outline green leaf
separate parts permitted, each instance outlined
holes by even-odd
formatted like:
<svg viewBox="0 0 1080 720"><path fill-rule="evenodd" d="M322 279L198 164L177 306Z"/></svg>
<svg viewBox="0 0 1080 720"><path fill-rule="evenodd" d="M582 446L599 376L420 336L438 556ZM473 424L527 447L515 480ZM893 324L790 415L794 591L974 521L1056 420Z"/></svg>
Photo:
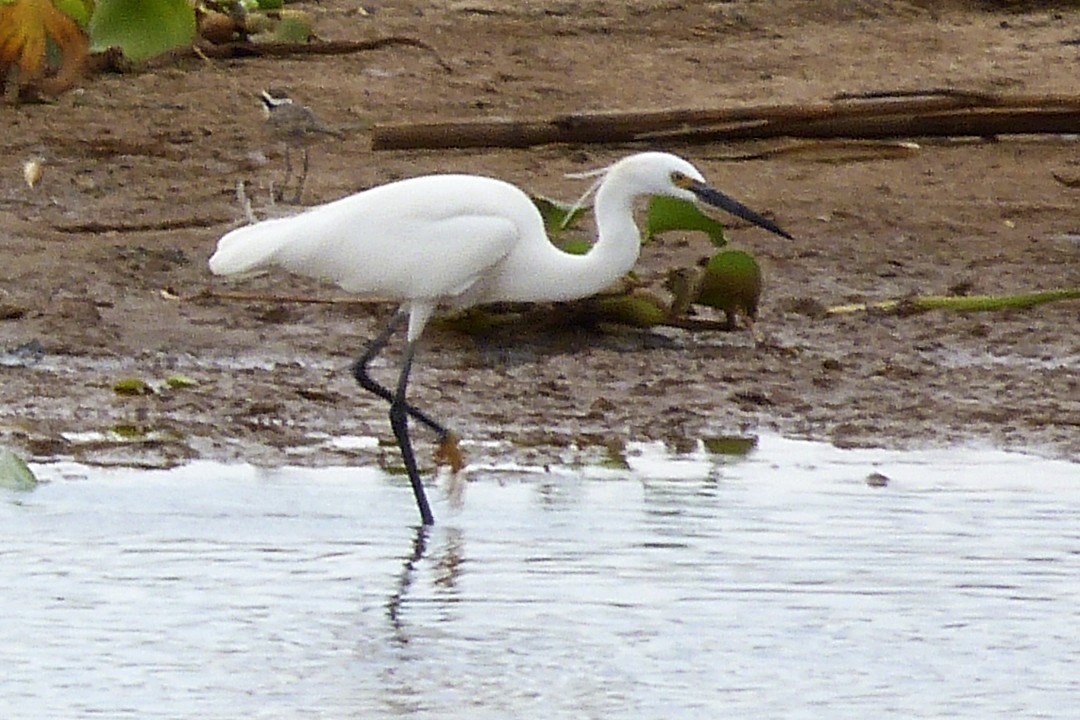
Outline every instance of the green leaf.
<svg viewBox="0 0 1080 720"><path fill-rule="evenodd" d="M546 230L550 238L556 238L565 230L574 226L589 209L589 206L576 206L541 196L530 196L534 203L540 212L543 219Z"/></svg>
<svg viewBox="0 0 1080 720"><path fill-rule="evenodd" d="M635 327L646 328L654 327L664 321L668 313L667 309L659 299L642 294L626 295L602 296L596 300L596 307L602 321L618 323Z"/></svg>
<svg viewBox="0 0 1080 720"><path fill-rule="evenodd" d="M174 374L165 379L165 384L170 388L175 389L179 389L197 386L198 382L191 378L181 374Z"/></svg>
<svg viewBox="0 0 1080 720"><path fill-rule="evenodd" d="M557 244L560 249L567 253L577 255L585 255L591 250L593 243L583 238L577 237L561 239Z"/></svg>
<svg viewBox="0 0 1080 720"><path fill-rule="evenodd" d="M710 454L743 457L747 456L756 448L758 441L757 436L721 436L710 438L704 438L703 443L705 448Z"/></svg>
<svg viewBox="0 0 1080 720"><path fill-rule="evenodd" d="M128 59L138 62L192 42L197 34L194 10L188 0L101 0L90 21L89 29L92 51L104 51L110 47L119 46Z"/></svg>
<svg viewBox="0 0 1080 720"><path fill-rule="evenodd" d="M113 390L116 394L124 396L135 396L150 395L154 394L153 388L146 382L139 378L132 377L120 379L114 383Z"/></svg>
<svg viewBox="0 0 1080 720"><path fill-rule="evenodd" d="M280 19L274 32L274 37L278 42L293 43L307 43L313 35L313 23L310 15L301 11L280 10L279 15Z"/></svg>
<svg viewBox="0 0 1080 720"><path fill-rule="evenodd" d="M760 267L751 254L738 250L725 250L714 255L706 266L701 282L698 298L698 303L730 313L740 312L750 318L755 318L763 286L763 280Z"/></svg>
<svg viewBox="0 0 1080 720"><path fill-rule="evenodd" d="M123 423L114 425L110 428L111 432L121 439L126 440L130 440L139 439L145 437L147 433L145 429L138 425Z"/></svg>
<svg viewBox="0 0 1080 720"><path fill-rule="evenodd" d="M666 196L654 196L649 200L644 241L648 242L659 234L670 231L701 231L708 235L713 245L721 247L726 244L722 223L704 214L693 202Z"/></svg>
<svg viewBox="0 0 1080 720"><path fill-rule="evenodd" d="M94 7L92 0L53 0L53 3L56 8L71 18L82 27L86 27L91 17Z"/></svg>
<svg viewBox="0 0 1080 720"><path fill-rule="evenodd" d="M11 490L24 491L33 489L39 482L33 472L24 461L13 453L5 449L0 449L0 487Z"/></svg>

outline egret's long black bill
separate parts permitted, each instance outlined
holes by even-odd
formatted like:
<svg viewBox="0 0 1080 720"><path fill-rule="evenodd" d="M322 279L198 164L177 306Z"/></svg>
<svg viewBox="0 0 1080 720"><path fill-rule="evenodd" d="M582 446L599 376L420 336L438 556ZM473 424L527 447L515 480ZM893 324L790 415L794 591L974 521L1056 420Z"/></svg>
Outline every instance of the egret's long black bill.
<svg viewBox="0 0 1080 720"><path fill-rule="evenodd" d="M793 236L788 233L775 223L730 197L703 183L695 182L687 187L692 192L703 202L721 209L733 215L756 225L787 239L794 240Z"/></svg>

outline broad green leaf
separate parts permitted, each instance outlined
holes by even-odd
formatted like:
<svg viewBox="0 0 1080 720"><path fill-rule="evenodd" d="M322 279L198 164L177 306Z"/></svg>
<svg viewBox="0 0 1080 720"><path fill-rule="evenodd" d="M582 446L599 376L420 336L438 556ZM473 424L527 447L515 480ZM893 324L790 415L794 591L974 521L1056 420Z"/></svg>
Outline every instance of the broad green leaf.
<svg viewBox="0 0 1080 720"><path fill-rule="evenodd" d="M38 480L26 462L10 451L5 449L0 449L0 488L22 491L31 490L38 484Z"/></svg>
<svg viewBox="0 0 1080 720"><path fill-rule="evenodd" d="M762 292L763 282L760 267L751 254L740 250L725 250L714 255L706 266L701 282L698 298L698 303L730 313L740 312L751 318L756 317L759 300Z"/></svg>
<svg viewBox="0 0 1080 720"><path fill-rule="evenodd" d="M94 5L93 0L52 0L56 8L71 18L81 27L86 28L94 10Z"/></svg>
<svg viewBox="0 0 1080 720"><path fill-rule="evenodd" d="M654 196L649 200L644 241L648 242L661 233L672 231L701 231L708 235L713 245L721 247L726 244L723 228L720 222L706 215L692 202L666 196Z"/></svg>
<svg viewBox="0 0 1080 720"><path fill-rule="evenodd" d="M118 45L127 59L138 62L192 42L197 34L194 9L188 0L101 0L91 19L89 28L92 51L102 51Z"/></svg>

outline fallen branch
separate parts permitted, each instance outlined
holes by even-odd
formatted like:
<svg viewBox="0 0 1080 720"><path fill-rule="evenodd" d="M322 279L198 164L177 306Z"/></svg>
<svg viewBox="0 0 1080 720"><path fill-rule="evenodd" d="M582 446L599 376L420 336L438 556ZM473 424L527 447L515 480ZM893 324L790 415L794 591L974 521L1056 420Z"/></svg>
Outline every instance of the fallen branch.
<svg viewBox="0 0 1080 720"><path fill-rule="evenodd" d="M920 136L993 136L1001 134L1058 133L1080 133L1080 96L1041 95L1035 96L1006 96L945 90L926 93L876 93L867 97L844 96L830 102L793 105L769 105L740 108L696 109L673 109L652 111L583 113L559 115L544 119L497 119L377 125L373 128L372 147L378 150L427 148L496 147L523 147L553 143L607 143L663 140L668 143L698 143L725 140L785 137L873 139Z"/></svg>
<svg viewBox="0 0 1080 720"><path fill-rule="evenodd" d="M361 41L324 41L285 43L258 43L247 41L240 41L217 44L202 42L170 51L149 59L135 67L153 67L174 64L177 60L189 58L216 59L229 59L249 57L291 57L309 55L343 55L371 51L391 47L412 47L424 50L429 53L443 70L451 72L452 68L431 45L418 39L404 36L393 36ZM111 48L103 52L90 56L90 68L92 72L123 72L131 70L133 66L117 49Z"/></svg>
<svg viewBox="0 0 1080 720"><path fill-rule="evenodd" d="M266 57L289 57L303 55L340 55L371 51L391 47L411 47L423 50L430 54L445 71L451 72L452 68L430 44L415 38L404 36L392 36L361 41L325 41L290 43L266 43L238 42L215 45L207 43L200 44L200 49L205 56L211 58Z"/></svg>

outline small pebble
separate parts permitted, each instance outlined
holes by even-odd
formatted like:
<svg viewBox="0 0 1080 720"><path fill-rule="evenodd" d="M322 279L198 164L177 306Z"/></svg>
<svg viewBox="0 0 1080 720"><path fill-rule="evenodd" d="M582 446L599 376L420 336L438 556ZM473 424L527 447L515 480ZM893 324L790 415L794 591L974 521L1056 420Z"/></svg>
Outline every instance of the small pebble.
<svg viewBox="0 0 1080 720"><path fill-rule="evenodd" d="M879 472L873 472L866 476L865 482L868 486L878 488L887 486L890 481L888 477Z"/></svg>

